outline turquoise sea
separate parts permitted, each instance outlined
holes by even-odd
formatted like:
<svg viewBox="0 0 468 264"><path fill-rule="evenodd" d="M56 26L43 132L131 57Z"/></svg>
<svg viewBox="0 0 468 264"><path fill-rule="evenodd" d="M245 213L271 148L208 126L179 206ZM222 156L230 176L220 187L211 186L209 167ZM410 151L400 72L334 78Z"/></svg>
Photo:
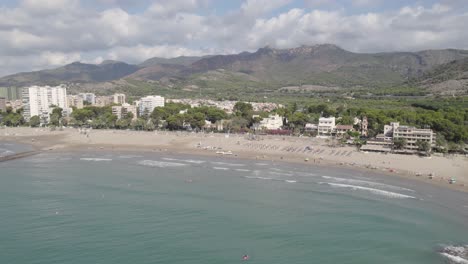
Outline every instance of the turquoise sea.
<svg viewBox="0 0 468 264"><path fill-rule="evenodd" d="M391 178L367 172L249 160L172 155L159 153L80 152L76 153L46 153L22 159L0 163L0 263L30 264L35 263L98 263L102 264L131 263L241 263L243 254L249 255L248 263L360 263L398 264L413 263L445 263L450 260L437 251L449 245L466 245L468 241L468 195L407 180ZM452 258L453 263L465 263L463 259Z"/></svg>

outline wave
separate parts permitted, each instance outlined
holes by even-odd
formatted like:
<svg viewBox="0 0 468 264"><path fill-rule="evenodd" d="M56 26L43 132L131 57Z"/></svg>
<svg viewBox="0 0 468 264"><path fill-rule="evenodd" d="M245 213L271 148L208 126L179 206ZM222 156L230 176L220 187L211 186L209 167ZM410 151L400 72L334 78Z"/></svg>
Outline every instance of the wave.
<svg viewBox="0 0 468 264"><path fill-rule="evenodd" d="M252 170L244 169L235 169L235 171L242 172L249 172Z"/></svg>
<svg viewBox="0 0 468 264"><path fill-rule="evenodd" d="M104 158L80 158L80 160L87 161L97 161L95 162L102 161L112 161L112 159Z"/></svg>
<svg viewBox="0 0 468 264"><path fill-rule="evenodd" d="M377 189L362 186L343 184L337 183L323 182L319 182L319 184L325 184L329 185L333 187L342 188L346 188L356 190L368 191L368 192L379 195L391 198L407 198L416 199L416 197L411 196L403 194L393 192Z"/></svg>
<svg viewBox="0 0 468 264"><path fill-rule="evenodd" d="M4 157L15 154L15 152L8 150L4 150L6 151L0 152L0 157Z"/></svg>
<svg viewBox="0 0 468 264"><path fill-rule="evenodd" d="M238 167L245 166L245 164L228 163L225 162L210 162L213 164L222 165L229 166Z"/></svg>
<svg viewBox="0 0 468 264"><path fill-rule="evenodd" d="M174 161L184 162L188 163L199 164L205 163L207 161L199 160L195 160L189 159L187 160L183 159L167 158L162 158L163 160Z"/></svg>
<svg viewBox="0 0 468 264"><path fill-rule="evenodd" d="M178 167L187 166L187 164L171 162L167 162L150 160L144 160L137 163L144 166L155 167L163 168L170 167Z"/></svg>
<svg viewBox="0 0 468 264"><path fill-rule="evenodd" d="M221 167L213 167L213 169L218 170L226 170L224 171L229 170L231 170L229 168Z"/></svg>
<svg viewBox="0 0 468 264"><path fill-rule="evenodd" d="M255 163L255 165L260 166L266 166L270 164L265 163Z"/></svg>
<svg viewBox="0 0 468 264"><path fill-rule="evenodd" d="M293 176L293 174L288 173L274 172L267 172L272 175L285 176Z"/></svg>
<svg viewBox="0 0 468 264"><path fill-rule="evenodd" d="M451 246L446 246L442 247L439 251L440 254L446 258L449 262L449 263L464 264L468 264L468 245L462 246L457 246L449 245Z"/></svg>
<svg viewBox="0 0 468 264"><path fill-rule="evenodd" d="M414 192L414 190L396 186L381 183L363 180L349 179L336 177L326 176L321 176L322 178L339 182L344 182L354 184L358 184L365 185L373 187L377 187L386 188L394 190L403 191Z"/></svg>
<svg viewBox="0 0 468 264"><path fill-rule="evenodd" d="M139 158L144 156L136 155L122 155L120 156L119 157L119 158L124 159Z"/></svg>
<svg viewBox="0 0 468 264"><path fill-rule="evenodd" d="M297 181L293 180L283 180L287 183L297 183Z"/></svg>
<svg viewBox="0 0 468 264"><path fill-rule="evenodd" d="M244 178L251 179L267 180L274 180L273 178L265 177L248 176L244 176Z"/></svg>

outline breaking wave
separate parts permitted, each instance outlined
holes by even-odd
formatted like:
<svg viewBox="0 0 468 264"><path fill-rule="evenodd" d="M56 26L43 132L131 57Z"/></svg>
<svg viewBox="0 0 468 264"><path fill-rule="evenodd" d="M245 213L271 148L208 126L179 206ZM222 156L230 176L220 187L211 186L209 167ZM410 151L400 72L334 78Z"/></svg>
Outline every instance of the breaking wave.
<svg viewBox="0 0 468 264"><path fill-rule="evenodd" d="M338 182L343 182L353 184L359 184L373 187L377 187L386 188L394 190L403 191L414 192L414 190L396 186L380 183L370 181L360 180L342 178L327 176L320 176L323 178L328 180L332 180Z"/></svg>
<svg viewBox="0 0 468 264"><path fill-rule="evenodd" d="M207 161L199 160L195 160L189 159L187 160L183 159L167 158L162 158L163 160L172 161L187 162L185 163L201 164L206 162Z"/></svg>
<svg viewBox="0 0 468 264"><path fill-rule="evenodd" d="M149 160L144 160L137 163L144 166L155 167L163 168L170 167L178 167L187 166L187 164L172 162L168 162Z"/></svg>
<svg viewBox="0 0 468 264"><path fill-rule="evenodd" d="M337 183L323 182L318 183L321 184L325 184L329 185L333 187L342 188L346 188L354 190L358 190L367 191L371 193L391 198L407 198L416 199L416 197L411 196L403 194L393 192L377 189L362 186L343 184Z"/></svg>
<svg viewBox="0 0 468 264"><path fill-rule="evenodd" d="M226 170L224 171L231 170L229 168L221 167L213 167L213 169L218 170Z"/></svg>
<svg viewBox="0 0 468 264"><path fill-rule="evenodd" d="M294 175L290 173L274 172L270 172L272 171L268 172L269 174L274 175L283 176L287 176L289 177Z"/></svg>
<svg viewBox="0 0 468 264"><path fill-rule="evenodd" d="M265 177L248 176L244 176L244 178L251 179L267 180L274 180L273 178Z"/></svg>
<svg viewBox="0 0 468 264"><path fill-rule="evenodd" d="M102 161L112 161L112 159L106 158L80 158L80 160L87 161L93 161L97 162Z"/></svg>
<svg viewBox="0 0 468 264"><path fill-rule="evenodd" d="M440 249L437 251L451 264L468 264L468 245L460 246L455 246L451 245L449 246L444 246Z"/></svg>
<svg viewBox="0 0 468 264"><path fill-rule="evenodd" d="M235 169L235 171L242 172L249 172L252 170L244 169Z"/></svg>

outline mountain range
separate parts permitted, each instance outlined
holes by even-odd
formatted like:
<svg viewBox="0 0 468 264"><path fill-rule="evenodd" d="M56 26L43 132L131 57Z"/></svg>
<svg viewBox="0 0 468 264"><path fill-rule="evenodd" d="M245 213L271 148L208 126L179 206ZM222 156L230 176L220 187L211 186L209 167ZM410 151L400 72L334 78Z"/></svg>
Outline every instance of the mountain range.
<svg viewBox="0 0 468 264"><path fill-rule="evenodd" d="M328 87L361 87L374 88L405 84L409 81L425 87L431 87L435 84L457 79L466 80L466 67L468 59L468 50L445 49L441 50L429 50L416 52L360 53L351 52L331 44L312 45L288 49L277 49L265 47L253 52L245 52L229 55L214 55L201 57L151 58L137 65L116 61L105 61L98 65L76 62L54 69L14 74L0 78L0 86L25 86L35 84L45 84L72 83L76 86L104 83L112 83L117 86L130 82L146 83L168 88L192 86L213 88L217 85L234 85L238 82L245 86L258 84L276 88L294 85L318 85ZM461 86L465 88L466 82L460 82Z"/></svg>

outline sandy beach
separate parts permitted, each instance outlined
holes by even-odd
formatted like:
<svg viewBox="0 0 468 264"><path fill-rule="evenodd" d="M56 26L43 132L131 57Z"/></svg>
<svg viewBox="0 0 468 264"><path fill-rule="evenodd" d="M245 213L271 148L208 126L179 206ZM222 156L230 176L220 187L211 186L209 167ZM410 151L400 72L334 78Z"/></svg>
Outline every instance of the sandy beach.
<svg viewBox="0 0 468 264"><path fill-rule="evenodd" d="M24 143L34 146L36 150L47 151L99 150L112 151L144 151L180 153L186 154L223 156L229 158L268 160L308 164L312 166L336 166L364 170L370 170L385 174L391 177L404 177L437 185L468 192L468 157L454 156L444 157L436 155L425 157L391 154L370 153L360 152L351 146L339 147L330 147L325 139L276 136L259 136L253 140L246 135L227 134L212 134L181 132L172 132L160 131L146 132L115 130L83 130L67 128L62 131L51 131L45 128L2 128L0 132L0 140ZM449 184L449 178L456 178L456 184Z"/></svg>

